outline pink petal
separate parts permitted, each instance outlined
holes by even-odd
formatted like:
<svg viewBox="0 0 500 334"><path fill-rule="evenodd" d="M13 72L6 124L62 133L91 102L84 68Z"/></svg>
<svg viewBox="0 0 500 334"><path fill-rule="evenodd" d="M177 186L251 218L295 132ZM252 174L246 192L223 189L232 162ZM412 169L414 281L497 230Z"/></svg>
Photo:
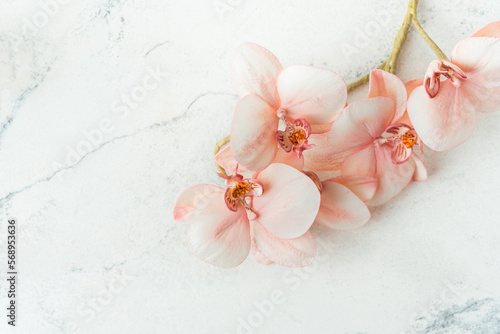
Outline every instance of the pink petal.
<svg viewBox="0 0 500 334"><path fill-rule="evenodd" d="M395 75L385 71L377 69L373 69L370 74L369 89L368 98L377 97L389 97L394 101L395 111L393 122L397 121L404 113L406 109L407 93L404 83Z"/></svg>
<svg viewBox="0 0 500 334"><path fill-rule="evenodd" d="M245 43L236 48L234 57L232 63L232 78L233 84L238 94L242 97L251 94L259 96L276 110L279 108L280 100L276 89L278 76L283 69L277 58L268 50L258 45L251 43Z"/></svg>
<svg viewBox="0 0 500 334"><path fill-rule="evenodd" d="M498 21L489 24L475 32L471 37L491 37L500 38L500 21Z"/></svg>
<svg viewBox="0 0 500 334"><path fill-rule="evenodd" d="M316 253L316 246L310 231L297 238L291 239L279 239L271 233L257 221L251 222L252 243L255 247L263 256L271 261L284 266L293 267L303 267L313 263Z"/></svg>
<svg viewBox="0 0 500 334"><path fill-rule="evenodd" d="M230 145L228 145L221 150L220 150L218 154L216 154L214 158L217 164L224 168L227 171L234 171L238 163L237 162L234 158L231 150ZM238 172L242 173L248 171L246 168L240 165L238 168Z"/></svg>
<svg viewBox="0 0 500 334"><path fill-rule="evenodd" d="M281 108L287 111L286 115L293 119L302 118L306 119L310 124L325 124L330 123L335 120L344 107L347 99L347 88L343 79L335 73L330 71L318 68L307 66L294 65L289 67L282 71L278 78L277 88L281 99Z"/></svg>
<svg viewBox="0 0 500 334"><path fill-rule="evenodd" d="M377 169L377 163L375 149L374 145L370 145L362 150L353 154L348 158L345 161L342 166L342 175L356 175L368 177L372 178L376 177Z"/></svg>
<svg viewBox="0 0 500 334"><path fill-rule="evenodd" d="M233 156L241 165L250 170L257 171L264 169L272 162L275 157L277 149L276 136L279 120L274 112L273 108L256 95L248 95L240 100L237 106L233 117L231 131L231 148Z"/></svg>
<svg viewBox="0 0 500 334"><path fill-rule="evenodd" d="M297 170L287 165L277 163L271 165L267 168L258 174L256 178L263 184L264 192L262 196L253 198L253 208L257 215L258 221L272 233L279 238L288 239L296 238L302 235L309 229L313 222L319 208L320 202L320 194L314 182L308 177Z"/></svg>
<svg viewBox="0 0 500 334"><path fill-rule="evenodd" d="M415 129L421 140L430 148L437 151L444 151L455 147L461 144L470 137L474 130L475 122L474 105L463 92L460 88L455 88L449 80L444 80L441 84L440 92L437 96L431 99L427 94L422 86L415 88L410 96L408 103L408 113Z"/></svg>
<svg viewBox="0 0 500 334"><path fill-rule="evenodd" d="M423 85L423 81L422 79L418 79L406 83L405 85L407 92L407 96L411 96L410 95L415 88ZM395 121L398 123L402 123L408 125L408 126L413 128L413 126L407 112L406 110L402 117Z"/></svg>
<svg viewBox="0 0 500 334"><path fill-rule="evenodd" d="M318 171L333 170L340 170L342 164L347 157L353 153L350 151L342 153L338 153L336 149L328 142L328 133L322 133L320 134L313 134L309 137L308 142L316 145L313 149L304 151L303 153L304 157L304 166L309 169Z"/></svg>
<svg viewBox="0 0 500 334"><path fill-rule="evenodd" d="M354 102L345 109L330 130L328 139L330 143L334 148L334 152L339 153L349 151L355 151L363 148L372 143L374 139L380 136L390 124L394 116L394 103L392 99L385 97L375 97Z"/></svg>
<svg viewBox="0 0 500 334"><path fill-rule="evenodd" d="M346 187L350 190L359 198L364 202L372 199L377 189L377 179L375 178L353 175L343 175L338 177L332 178L324 182L333 182L344 185Z"/></svg>
<svg viewBox="0 0 500 334"><path fill-rule="evenodd" d="M311 132L313 134L321 134L329 131L334 122L329 122L331 123L321 124L311 124L310 122Z"/></svg>
<svg viewBox="0 0 500 334"><path fill-rule="evenodd" d="M222 200L224 189L212 185L206 184L200 184L191 187L187 189L182 193L179 196L176 201L174 208L174 217L175 221L183 222L187 221L192 213L198 205L202 206L206 205L207 197L213 193L220 194Z"/></svg>
<svg viewBox="0 0 500 334"><path fill-rule="evenodd" d="M233 212L227 209L226 205L223 198L220 193L213 193L207 197L207 202L202 207L198 206L189 217L188 221L189 225L187 234L188 238L188 244L192 252L199 258L204 261L217 266L230 268L238 265L244 261L248 255L250 248L250 234L249 223L246 217L245 211L242 206L239 206L237 212Z"/></svg>
<svg viewBox="0 0 500 334"><path fill-rule="evenodd" d="M251 250L255 260L256 260L257 263L264 265L269 265L273 263L275 263L269 259L262 254L255 246L256 245L252 244Z"/></svg>
<svg viewBox="0 0 500 334"><path fill-rule="evenodd" d="M273 163L282 163L290 166L298 170L302 170L304 165L304 156L299 157L294 153L288 153L280 149L278 151ZM304 152L308 152L312 150L308 150Z"/></svg>
<svg viewBox="0 0 500 334"><path fill-rule="evenodd" d="M377 169L376 176L378 180L378 187L375 196L366 204L373 205L381 205L387 202L398 194L411 183L415 170L415 165L413 159L401 164L394 164L391 157L392 149L389 145L383 145L375 150L377 159Z"/></svg>
<svg viewBox="0 0 500 334"><path fill-rule="evenodd" d="M468 79L463 83L463 87L469 94L470 99L476 101L477 110L483 112L500 111L500 38L478 37L465 39L456 45L452 52L451 58L452 62L466 72Z"/></svg>
<svg viewBox="0 0 500 334"><path fill-rule="evenodd" d="M413 154L412 157L413 161L415 165L415 171L413 176L413 180L418 182L422 182L427 180L428 176L427 170L422 160L415 154Z"/></svg>
<svg viewBox="0 0 500 334"><path fill-rule="evenodd" d="M330 228L343 230L355 228L364 225L370 219L371 215L369 210L362 200L357 197L354 193L345 186L341 184L333 182L325 181L323 184L323 190L321 198L321 205L317 216L315 222L319 224Z"/></svg>
<svg viewBox="0 0 500 334"><path fill-rule="evenodd" d="M417 80L413 80L406 83L405 86L407 93L407 95L408 97L415 88L423 85L423 80L421 79L415 79Z"/></svg>

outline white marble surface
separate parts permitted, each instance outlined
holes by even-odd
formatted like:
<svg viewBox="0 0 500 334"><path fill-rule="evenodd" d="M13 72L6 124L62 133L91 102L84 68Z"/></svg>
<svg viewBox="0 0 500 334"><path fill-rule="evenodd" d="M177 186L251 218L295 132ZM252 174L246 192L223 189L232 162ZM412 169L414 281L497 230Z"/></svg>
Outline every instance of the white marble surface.
<svg viewBox="0 0 500 334"><path fill-rule="evenodd" d="M6 261L5 247L7 218L18 218L19 254L18 327L7 326L3 310L0 333L217 333L370 333L500 333L500 290L500 153L499 149L500 113L479 116L477 130L468 142L455 150L439 154L427 150L424 158L431 176L426 183L412 185L390 204L374 210L371 222L360 230L320 234L319 259L315 266L301 270L259 265L251 258L233 271L212 267L191 255L185 243L186 226L173 222L172 211L176 196L186 187L199 183L222 183L216 176L211 154L216 141L228 134L236 96L230 83L229 64L232 48L247 40L268 47L285 64L308 64L334 70L350 82L387 58L395 34L406 10L406 0L401 0L388 12L386 0L313 1L215 0L87 0L0 0L0 279L5 283ZM460 40L487 23L500 19L500 2L491 0L422 0L419 9L421 23L446 53ZM412 28L399 61L401 79L421 78L433 54ZM356 34L375 25L380 30L363 45L355 45ZM7 304L5 284L0 285L0 310ZM267 300L274 300L272 308L260 312L258 305ZM359 49L349 55L341 50L349 43ZM353 93L351 101L366 95L366 88Z"/></svg>

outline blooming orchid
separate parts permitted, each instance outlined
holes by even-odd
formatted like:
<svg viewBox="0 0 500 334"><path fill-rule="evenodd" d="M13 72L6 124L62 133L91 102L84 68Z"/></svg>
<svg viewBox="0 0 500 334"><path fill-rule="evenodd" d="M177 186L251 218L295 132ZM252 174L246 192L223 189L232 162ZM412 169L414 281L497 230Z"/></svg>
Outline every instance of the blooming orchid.
<svg viewBox="0 0 500 334"><path fill-rule="evenodd" d="M371 217L368 205L380 205L392 199L413 181L426 181L427 171L417 152L422 155L424 143L434 150L444 150L457 146L470 136L475 126L475 111L489 112L500 109L500 21L488 25L458 44L453 50L450 61L418 22L417 13L418 0L410 0L403 24L398 32L390 57L369 75L369 92L367 98L346 106L347 92L368 81L364 77L346 87L342 78L333 72L318 68L294 65L284 69L275 56L263 47L250 43L238 46L232 65L232 78L235 89L241 98L234 111L230 135L216 143L215 160L220 170L219 176L225 180L225 188L208 185L196 185L186 190L179 196L174 209L174 220L188 223L188 244L194 254L204 261L222 267L235 267L244 261L251 251L258 263L299 267L311 264L316 253L316 246L310 229L313 224L337 230L356 228L368 222ZM431 62L423 80L414 80L405 84L394 75L398 58L411 24L440 59ZM230 176L224 173L229 170L235 170Z"/></svg>
<svg viewBox="0 0 500 334"><path fill-rule="evenodd" d="M333 125L328 136L331 147L329 153L347 157L341 166L341 175L358 175L378 179L378 187L374 196L368 203L372 205L379 205L385 203L400 192L413 180L422 181L427 178L427 173L421 160L413 152L413 145L418 144L422 147L417 134L410 124L403 123L404 119L407 92L403 83L395 76L387 72L379 70L372 70L370 77L370 87L368 99L357 101L348 106Z"/></svg>
<svg viewBox="0 0 500 334"><path fill-rule="evenodd" d="M347 97L347 88L342 78L334 72L309 66L294 65L284 69L275 56L263 47L249 42L238 47L232 65L232 73L233 83L237 92L242 98L236 107L233 118L231 130L231 146L232 154L238 163L251 171L260 171L267 167L275 158L278 148L286 152L294 152L298 159L302 159L302 152L314 146L308 143L309 135L327 131L345 105ZM284 126L283 130L279 129L280 120Z"/></svg>
<svg viewBox="0 0 500 334"><path fill-rule="evenodd" d="M491 112L500 110L500 21L484 27L469 38L464 39L455 46L451 54L450 61L444 60L435 60L431 62L425 75L423 85L415 89L410 96L408 102L408 113L413 125L422 141L433 150L442 151L456 147L466 141L473 133L475 126L475 112ZM445 80L441 81L441 76L445 76Z"/></svg>
<svg viewBox="0 0 500 334"><path fill-rule="evenodd" d="M210 185L197 185L187 189L179 196L174 209L174 220L188 222L188 244L195 255L206 262L223 267L235 267L245 260L251 248L257 255L286 266L299 267L312 263L316 252L316 247L312 236L308 230L313 223L320 206L320 193L312 180L297 170L287 165L275 163L251 178L245 178L236 171L230 176L220 175L226 180L226 189Z"/></svg>
<svg viewBox="0 0 500 334"><path fill-rule="evenodd" d="M371 216L369 209L364 202L372 198L375 193L377 184L377 179L358 176L342 176L322 181L319 178L314 172L306 171L303 173L308 176L316 185L321 195L321 204L317 215L314 224L337 230L345 230L359 227L367 223ZM260 250L253 246L252 250L256 261L262 264L268 265L276 262L265 256ZM281 252L287 253L287 249L280 249ZM294 247L298 248L298 241L297 239ZM302 242L305 246L304 239L303 237Z"/></svg>

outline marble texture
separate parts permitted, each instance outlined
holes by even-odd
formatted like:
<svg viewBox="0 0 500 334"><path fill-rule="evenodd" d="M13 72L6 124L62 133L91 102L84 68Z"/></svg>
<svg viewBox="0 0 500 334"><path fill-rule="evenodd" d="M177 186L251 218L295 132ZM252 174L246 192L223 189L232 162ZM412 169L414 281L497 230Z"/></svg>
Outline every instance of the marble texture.
<svg viewBox="0 0 500 334"><path fill-rule="evenodd" d="M412 185L395 200L374 210L371 223L357 230L342 232L313 231L318 240L318 263L302 270L258 265L251 257L238 268L229 270L212 267L191 255L185 243L186 226L173 221L172 208L180 191L197 183L220 184L211 156L215 142L228 134L233 109L238 100L230 81L229 64L232 48L247 40L268 47L285 65L306 64L337 71L350 83L386 59L406 10L406 0L299 1L229 0L87 0L0 0L0 279L5 282L5 247L7 218L14 217L19 221L19 289L17 329L9 328L3 314L0 333L219 333L333 333L337 334L418 333L500 333L500 261L500 152L497 140L500 129L500 113L479 115L475 135L465 144L450 152L438 153L426 150L424 158L430 174L429 181ZM447 54L458 41L487 23L499 20L500 2L490 0L420 0L419 15L422 25ZM413 28L400 57L398 74L405 81L422 77L433 54ZM366 95L365 86L350 95L350 102ZM7 302L5 284L0 285L1 309ZM375 37L362 39L367 32Z"/></svg>

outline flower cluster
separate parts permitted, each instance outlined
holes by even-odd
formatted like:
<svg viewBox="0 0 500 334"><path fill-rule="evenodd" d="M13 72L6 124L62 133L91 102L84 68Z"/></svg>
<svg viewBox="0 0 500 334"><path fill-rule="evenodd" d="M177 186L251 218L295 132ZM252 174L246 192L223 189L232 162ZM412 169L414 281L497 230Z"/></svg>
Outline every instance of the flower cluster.
<svg viewBox="0 0 500 334"><path fill-rule="evenodd" d="M316 247L310 229L315 224L334 229L351 229L367 223L370 218L369 206L384 205L414 181L426 181L427 171L419 155L423 153L424 145L433 150L444 151L458 146L470 137L475 127L475 112L492 112L500 109L500 21L485 27L456 45L449 60L440 59L431 62L423 80L414 80L405 84L394 74L377 69L370 72L368 97L347 105L347 85L338 74L324 69L296 65L284 68L273 54L261 46L249 43L238 46L232 65L232 77L235 88L241 98L234 111L229 145L220 151L215 158L217 163L232 175L218 173L225 181L225 189L210 185L196 185L184 191L177 200L174 211L174 219L188 224L188 244L195 256L207 262L222 267L234 267L243 262L251 251L258 263L300 267L314 262Z"/></svg>

